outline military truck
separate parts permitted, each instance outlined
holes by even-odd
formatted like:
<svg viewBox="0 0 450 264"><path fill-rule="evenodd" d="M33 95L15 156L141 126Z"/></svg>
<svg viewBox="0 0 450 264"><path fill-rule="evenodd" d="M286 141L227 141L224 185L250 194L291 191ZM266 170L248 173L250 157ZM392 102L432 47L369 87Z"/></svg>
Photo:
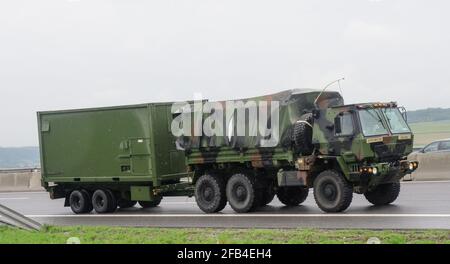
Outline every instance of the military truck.
<svg viewBox="0 0 450 264"><path fill-rule="evenodd" d="M374 205L384 205L394 202L399 195L401 178L417 169L419 163L405 159L413 148L413 134L408 126L404 112L394 103L368 103L345 105L342 97L338 92L295 89L265 96L240 100L245 118L249 116L250 110L247 103L278 103L279 112L269 112L267 122L279 120L276 144L266 146L260 143L272 135L250 135L251 125L245 126L245 135L237 133L239 107L232 109L231 114L222 120L227 133L219 135L174 135L172 130L174 120L184 113L174 111L173 103L159 103L106 108L45 112L38 113L42 171L42 183L52 199L65 198L65 206L70 206L74 213L90 213L94 208L97 213L111 213L120 208L133 207L137 202L145 208L158 206L164 196L195 196L198 207L206 213L219 213L228 203L237 213L245 213L269 204L276 196L285 206L296 206L304 202L313 187L316 204L325 212L340 212L346 210L352 202L353 193L362 194ZM188 115L195 115L195 104L190 101ZM227 112L227 101L218 102ZM272 130L271 124L267 124L267 129Z"/></svg>

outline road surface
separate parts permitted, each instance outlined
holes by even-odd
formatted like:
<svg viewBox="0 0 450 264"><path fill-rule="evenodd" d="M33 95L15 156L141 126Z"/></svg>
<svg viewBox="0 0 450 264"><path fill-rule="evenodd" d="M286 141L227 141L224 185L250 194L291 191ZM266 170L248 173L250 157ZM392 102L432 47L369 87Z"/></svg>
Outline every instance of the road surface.
<svg viewBox="0 0 450 264"><path fill-rule="evenodd" d="M260 209L256 212L247 214L237 214L228 206L220 214L205 214L199 210L193 198L183 197L166 197L158 208L142 209L138 207L121 210L111 215L99 215L94 213L87 215L74 215L69 208L63 206L64 200L50 200L46 192L0 193L0 203L20 212L42 223L56 225L100 225L123 226L174 227L255 228L349 228L386 229L450 229L450 182L407 182L402 184L402 189L399 199L392 205L379 207L375 207L365 200L364 196L355 194L353 202L349 209L343 213L337 214L325 214L316 206L312 193L303 205L296 207L285 207L276 199L269 205Z"/></svg>

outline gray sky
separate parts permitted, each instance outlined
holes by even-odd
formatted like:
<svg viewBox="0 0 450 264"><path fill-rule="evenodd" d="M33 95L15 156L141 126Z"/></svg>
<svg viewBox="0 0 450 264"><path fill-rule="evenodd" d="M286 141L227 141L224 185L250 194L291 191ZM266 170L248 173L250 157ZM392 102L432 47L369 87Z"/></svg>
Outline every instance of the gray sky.
<svg viewBox="0 0 450 264"><path fill-rule="evenodd" d="M412 110L429 107L450 107L450 30L449 1L377 0L329 0L294 1L274 0L160 0L148 1L44 0L36 1L2 0L0 6L0 146L14 146L37 145L36 111L126 104L135 103L192 99L193 93L198 92L211 99L231 99L271 93L286 89L306 87L318 88L335 79L346 76L346 81L342 83L346 103L387 100L395 100Z"/></svg>

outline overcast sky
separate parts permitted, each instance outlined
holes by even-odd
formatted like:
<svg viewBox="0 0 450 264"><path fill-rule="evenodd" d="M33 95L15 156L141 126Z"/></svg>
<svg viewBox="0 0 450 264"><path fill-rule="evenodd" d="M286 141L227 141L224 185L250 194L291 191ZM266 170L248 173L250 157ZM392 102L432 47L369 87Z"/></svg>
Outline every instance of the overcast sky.
<svg viewBox="0 0 450 264"><path fill-rule="evenodd" d="M335 79L345 77L342 87L346 103L386 100L394 100L412 110L429 107L450 107L450 1L376 0L285 1L241 0L159 0L147 1L43 0L37 1L1 0L0 6L0 146L18 146L37 145L36 111L190 99L198 92L211 99L232 99L271 93L294 88L318 88Z"/></svg>

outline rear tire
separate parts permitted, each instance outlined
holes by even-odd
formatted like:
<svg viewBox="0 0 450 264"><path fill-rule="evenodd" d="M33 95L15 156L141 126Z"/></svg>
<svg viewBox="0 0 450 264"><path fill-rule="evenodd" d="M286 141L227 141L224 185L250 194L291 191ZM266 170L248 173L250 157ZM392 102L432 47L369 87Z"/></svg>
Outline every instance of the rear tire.
<svg viewBox="0 0 450 264"><path fill-rule="evenodd" d="M122 198L120 201L119 199L118 206L119 208L124 209L134 207L137 203L137 201L123 200Z"/></svg>
<svg viewBox="0 0 450 264"><path fill-rule="evenodd" d="M89 196L87 192L82 190L76 190L72 191L69 197L69 203L72 211L76 214L83 214L88 213L92 211L92 204L89 198Z"/></svg>
<svg viewBox="0 0 450 264"><path fill-rule="evenodd" d="M225 183L221 177L214 175L204 174L197 180L195 190L195 196L198 207L205 213L216 213L222 211L225 207L227 203L226 194L226 187Z"/></svg>
<svg viewBox="0 0 450 264"><path fill-rule="evenodd" d="M353 190L352 186L348 183L341 173L334 170L328 170L323 172L318 175L314 182L314 194L315 200L320 209L326 212L341 212L347 209L350 205L352 201L353 195Z"/></svg>
<svg viewBox="0 0 450 264"><path fill-rule="evenodd" d="M265 206L271 203L275 197L276 193L274 184L273 180L263 179L262 179L257 191L258 198L258 202L259 206Z"/></svg>
<svg viewBox="0 0 450 264"><path fill-rule="evenodd" d="M273 190L273 186L271 186L261 191L263 192L262 195L261 206L265 206L269 204L273 201L276 194L277 193Z"/></svg>
<svg viewBox="0 0 450 264"><path fill-rule="evenodd" d="M254 177L244 174L240 173L232 176L228 181L226 189L226 195L229 203L235 212L240 213L244 213L248 212L252 210L258 206L257 191Z"/></svg>
<svg viewBox="0 0 450 264"><path fill-rule="evenodd" d="M117 206L117 201L111 191L107 190L99 189L94 192L94 193L92 197L92 202L94 210L99 214L110 213L116 210Z"/></svg>
<svg viewBox="0 0 450 264"><path fill-rule="evenodd" d="M141 207L145 209L146 208L153 208L159 206L160 202L161 204L162 198L163 197L154 197L156 198L152 201L140 201L138 202Z"/></svg>
<svg viewBox="0 0 450 264"><path fill-rule="evenodd" d="M309 189L305 187L297 186L289 186L285 187L282 187L278 189L277 196L278 198L284 205L289 206L297 206L304 202L307 198L309 194Z"/></svg>
<svg viewBox="0 0 450 264"><path fill-rule="evenodd" d="M365 193L364 194L364 195L368 201L374 205L378 206L381 205L387 205L392 203L398 198L400 191L400 182L397 182L393 183L381 184L374 189Z"/></svg>

